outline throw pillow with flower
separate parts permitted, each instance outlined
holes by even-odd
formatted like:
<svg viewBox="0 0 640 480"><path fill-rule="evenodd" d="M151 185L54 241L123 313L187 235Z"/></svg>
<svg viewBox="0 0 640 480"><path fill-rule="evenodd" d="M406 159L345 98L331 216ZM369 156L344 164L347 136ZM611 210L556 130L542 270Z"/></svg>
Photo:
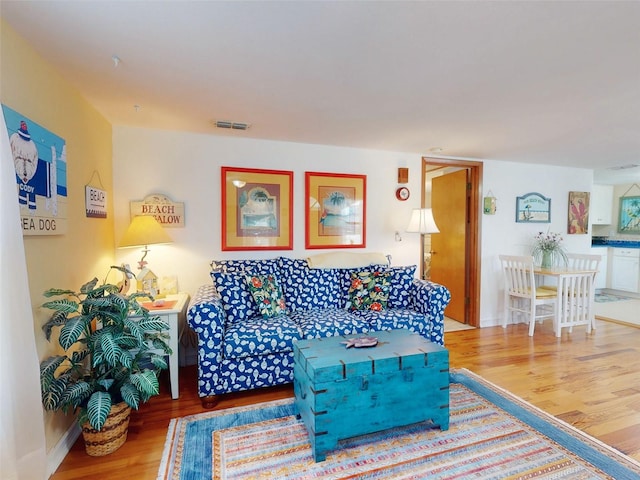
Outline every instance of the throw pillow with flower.
<svg viewBox="0 0 640 480"><path fill-rule="evenodd" d="M373 272L363 271L365 272L353 272L351 275L351 284L349 290L349 300L346 306L349 311L364 310L382 311L387 308L390 286L389 277L391 273L375 271Z"/></svg>
<svg viewBox="0 0 640 480"><path fill-rule="evenodd" d="M282 290L274 275L246 275L246 281L252 295L263 318L270 318L274 316L286 313L286 306Z"/></svg>

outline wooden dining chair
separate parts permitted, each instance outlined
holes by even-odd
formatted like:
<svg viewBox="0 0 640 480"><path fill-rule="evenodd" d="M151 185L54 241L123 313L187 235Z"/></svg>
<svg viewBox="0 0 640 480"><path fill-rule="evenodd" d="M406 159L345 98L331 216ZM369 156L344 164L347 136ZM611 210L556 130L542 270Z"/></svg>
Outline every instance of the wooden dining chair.
<svg viewBox="0 0 640 480"><path fill-rule="evenodd" d="M600 263L602 259L602 255L567 253L568 267L573 270L593 270L598 271Z"/></svg>
<svg viewBox="0 0 640 480"><path fill-rule="evenodd" d="M529 336L533 336L536 321L542 322L545 318L554 318L557 292L549 290L537 289L534 274L533 256L521 256L499 255L505 279L503 328L506 328L509 319L513 320L514 315L526 316L529 325Z"/></svg>
<svg viewBox="0 0 640 480"><path fill-rule="evenodd" d="M555 333L557 337L561 336L562 328L568 327L571 334L574 326L582 325L586 325L588 334L594 327L594 305L593 282L595 277L594 273L582 272L577 271L558 276L556 317L554 324Z"/></svg>
<svg viewBox="0 0 640 480"><path fill-rule="evenodd" d="M591 327L595 330L595 315L593 305L595 294L595 280L596 276L599 272L599 267L602 260L601 255L587 254L567 253L566 255L568 262L567 266L569 270L578 271L583 271L587 270L596 272L592 274L591 297L591 304L589 310L591 317ZM557 286L542 285L541 289L556 291Z"/></svg>

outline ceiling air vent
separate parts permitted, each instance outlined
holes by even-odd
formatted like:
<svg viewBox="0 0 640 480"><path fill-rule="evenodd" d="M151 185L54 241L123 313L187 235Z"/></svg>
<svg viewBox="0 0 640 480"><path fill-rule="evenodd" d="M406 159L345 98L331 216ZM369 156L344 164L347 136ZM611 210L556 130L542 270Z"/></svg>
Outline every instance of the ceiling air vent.
<svg viewBox="0 0 640 480"><path fill-rule="evenodd" d="M218 128L230 129L237 130L246 130L248 129L250 125L246 123L235 122L225 121L214 121L214 125Z"/></svg>
<svg viewBox="0 0 640 480"><path fill-rule="evenodd" d="M628 164L626 165L610 167L607 169L616 171L619 170L623 170L635 168L640 166L639 164Z"/></svg>

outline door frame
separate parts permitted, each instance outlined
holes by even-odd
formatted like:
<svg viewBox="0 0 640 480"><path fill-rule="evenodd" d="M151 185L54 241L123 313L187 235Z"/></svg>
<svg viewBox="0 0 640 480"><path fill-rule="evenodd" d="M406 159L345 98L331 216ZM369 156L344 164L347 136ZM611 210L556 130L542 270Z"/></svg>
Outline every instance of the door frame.
<svg viewBox="0 0 640 480"><path fill-rule="evenodd" d="M468 309L468 324L475 327L480 326L481 270L481 235L480 208L482 204L481 196L483 172L483 163L476 161L427 157L422 157L421 206L425 207L425 184L427 172L427 165L436 166L465 168L469 170L470 191L468 197L468 206L469 220L466 253L466 273L469 302ZM424 265L424 255L423 248L421 245L422 265Z"/></svg>

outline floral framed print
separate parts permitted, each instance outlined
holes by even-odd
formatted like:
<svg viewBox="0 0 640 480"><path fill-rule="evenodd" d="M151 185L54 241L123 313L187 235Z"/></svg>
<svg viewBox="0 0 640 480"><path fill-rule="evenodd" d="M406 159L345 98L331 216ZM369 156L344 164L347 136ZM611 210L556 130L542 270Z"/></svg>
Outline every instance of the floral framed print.
<svg viewBox="0 0 640 480"><path fill-rule="evenodd" d="M587 234L588 232L589 220L590 192L569 192L568 230L567 230L568 234Z"/></svg>
<svg viewBox="0 0 640 480"><path fill-rule="evenodd" d="M221 167L222 251L243 250L291 250L293 246L293 171L266 170L228 167Z"/></svg>
<svg viewBox="0 0 640 480"><path fill-rule="evenodd" d="M622 196L620 198L618 226L618 233L627 234L640 234L640 196Z"/></svg>
<svg viewBox="0 0 640 480"><path fill-rule="evenodd" d="M366 175L339 174L333 173L305 172L305 247L309 249L332 248L358 248L366 246Z"/></svg>

